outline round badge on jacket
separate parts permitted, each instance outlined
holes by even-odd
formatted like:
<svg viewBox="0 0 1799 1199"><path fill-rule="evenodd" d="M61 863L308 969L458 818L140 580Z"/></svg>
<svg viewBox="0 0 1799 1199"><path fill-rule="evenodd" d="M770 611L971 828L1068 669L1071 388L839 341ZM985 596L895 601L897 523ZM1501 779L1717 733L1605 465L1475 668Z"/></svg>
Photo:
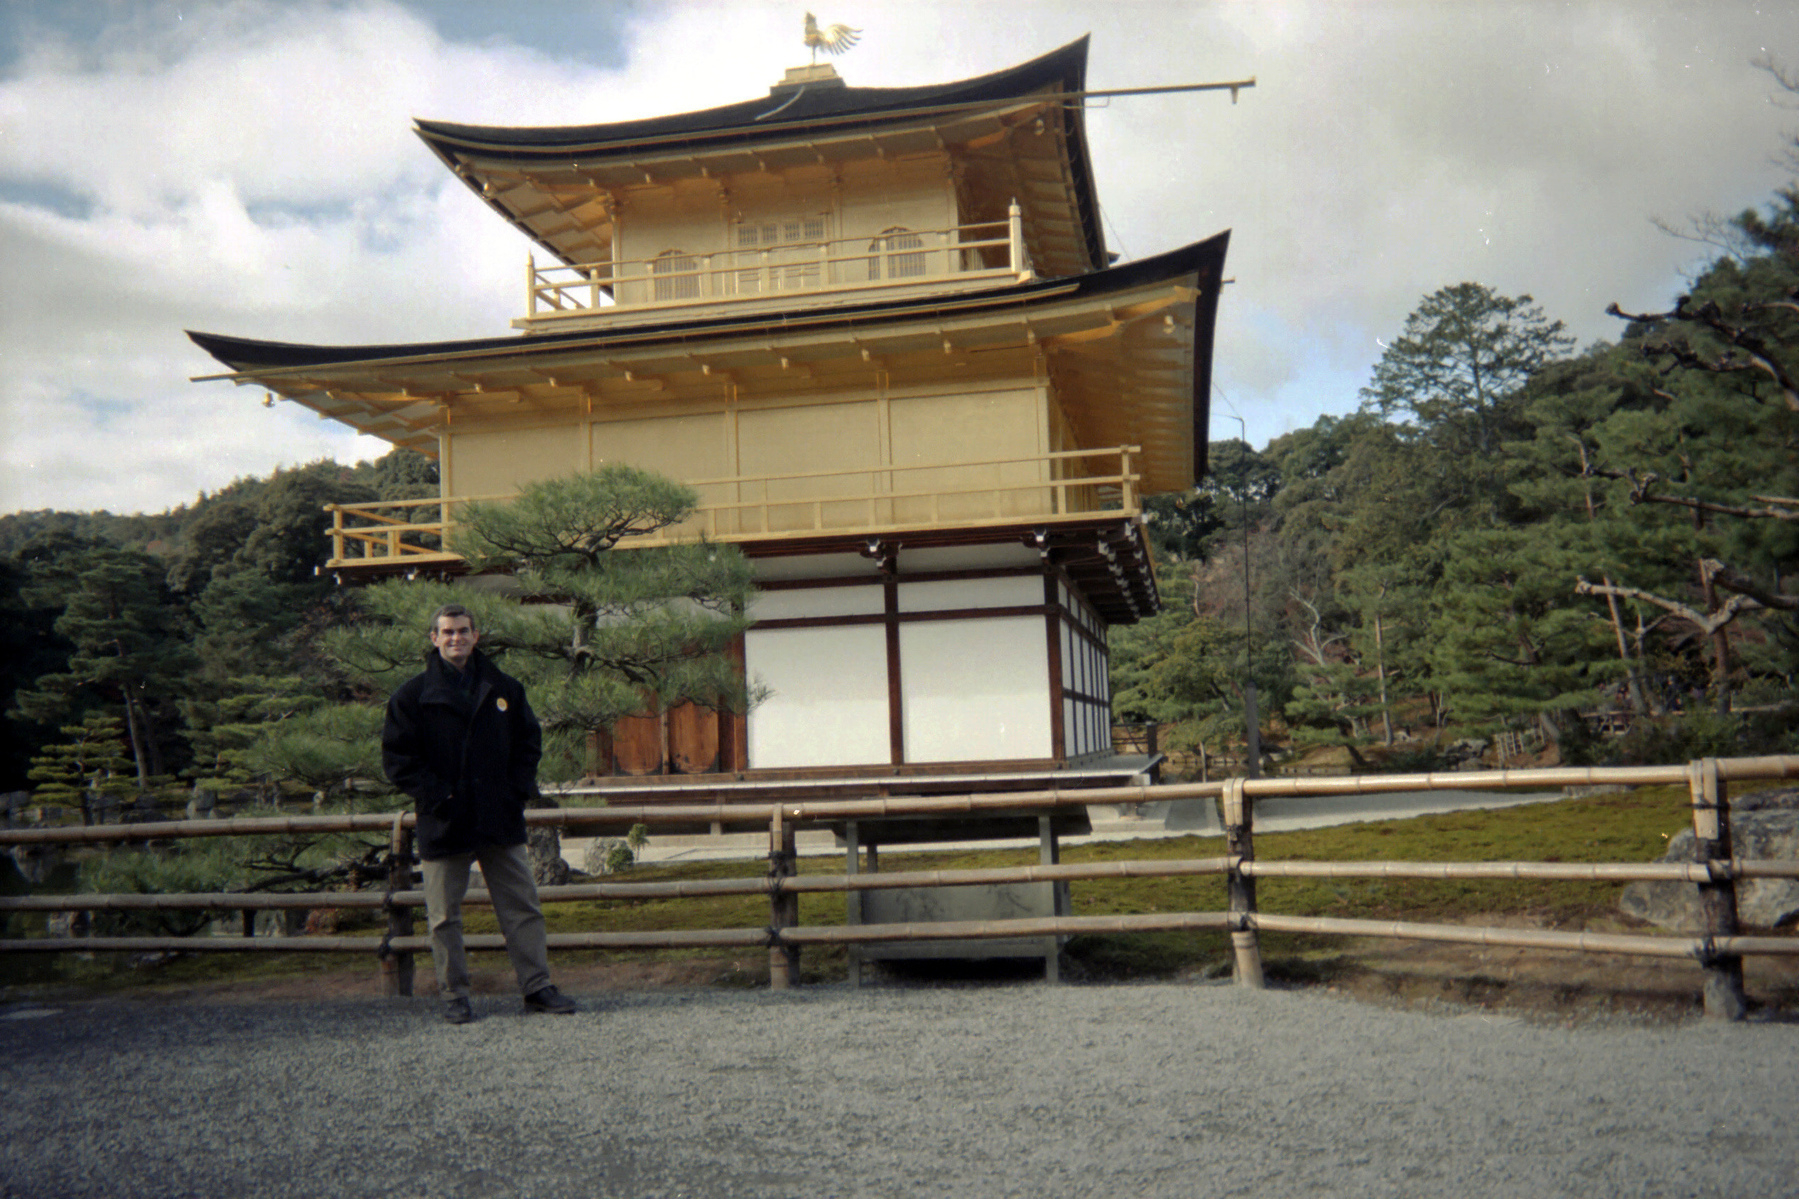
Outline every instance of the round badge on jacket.
<svg viewBox="0 0 1799 1199"><path fill-rule="evenodd" d="M504 697L500 697L496 699L496 706L498 710L503 712L508 710L508 703Z"/></svg>

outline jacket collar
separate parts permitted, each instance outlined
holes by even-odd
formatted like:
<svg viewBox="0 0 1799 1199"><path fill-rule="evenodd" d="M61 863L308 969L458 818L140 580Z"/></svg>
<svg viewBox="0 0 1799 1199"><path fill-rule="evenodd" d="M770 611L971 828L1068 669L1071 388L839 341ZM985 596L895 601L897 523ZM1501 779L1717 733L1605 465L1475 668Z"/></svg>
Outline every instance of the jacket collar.
<svg viewBox="0 0 1799 1199"><path fill-rule="evenodd" d="M427 680L421 696L423 701L448 703L460 707L473 701L473 706L477 708L493 688L495 668L478 648L472 651L465 671L473 677L474 685L472 689L462 687L450 666L434 648L428 655L426 671Z"/></svg>

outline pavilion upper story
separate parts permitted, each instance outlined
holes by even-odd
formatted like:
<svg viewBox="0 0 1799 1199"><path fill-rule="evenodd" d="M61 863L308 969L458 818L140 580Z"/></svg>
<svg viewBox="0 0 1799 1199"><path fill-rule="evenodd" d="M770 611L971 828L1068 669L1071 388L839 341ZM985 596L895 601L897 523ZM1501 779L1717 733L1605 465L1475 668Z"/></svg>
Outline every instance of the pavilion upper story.
<svg viewBox="0 0 1799 1199"><path fill-rule="evenodd" d="M470 189L551 256L528 267L525 314L513 324L529 332L656 323L678 313L774 311L979 290L1001 283L1087 274L1107 264L1081 118L1087 42L1083 40L1008 70L954 83L912 88L849 88L828 64L793 69L763 98L707 110L622 123L546 128L480 127L419 120L415 131Z"/></svg>

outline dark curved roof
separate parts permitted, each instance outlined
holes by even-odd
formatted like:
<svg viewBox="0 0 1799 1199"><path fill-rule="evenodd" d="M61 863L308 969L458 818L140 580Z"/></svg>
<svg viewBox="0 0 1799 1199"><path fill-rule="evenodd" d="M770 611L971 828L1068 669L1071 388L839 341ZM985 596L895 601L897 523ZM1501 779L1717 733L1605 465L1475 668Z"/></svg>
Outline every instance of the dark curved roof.
<svg viewBox="0 0 1799 1199"><path fill-rule="evenodd" d="M532 217L486 185L491 171L540 165L554 168L671 153L696 156L746 149L810 134L876 132L931 116L948 117L1045 93L1077 93L1084 90L1089 38L1085 36L1059 49L1019 65L971 79L912 88L850 88L838 78L773 88L768 96L710 109L616 123L544 127L495 127L415 120L415 131L466 185L524 234L567 263L577 261L559 237L538 226ZM1081 247L1084 264L1103 265L1107 256L1079 104L1060 110L1073 238ZM1072 275L1078 268L1048 272Z"/></svg>
<svg viewBox="0 0 1799 1199"><path fill-rule="evenodd" d="M746 136L786 137L805 126L828 122L833 125L886 121L924 109L980 105L1010 99L1056 84L1071 92L1083 90L1089 38L1085 37L1026 63L971 79L944 84L905 88L848 87L840 83L774 88L768 97L704 110L617 123L552 127L494 127L416 120L416 132L433 146L480 150L485 157L555 158L627 144L635 148L672 143L693 146L716 140L744 145Z"/></svg>

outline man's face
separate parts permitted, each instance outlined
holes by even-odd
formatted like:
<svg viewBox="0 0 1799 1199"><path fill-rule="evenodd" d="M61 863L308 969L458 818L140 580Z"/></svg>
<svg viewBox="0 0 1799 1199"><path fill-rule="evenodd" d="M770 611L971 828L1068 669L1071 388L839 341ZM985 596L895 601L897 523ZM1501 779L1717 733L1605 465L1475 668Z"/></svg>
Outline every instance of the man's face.
<svg viewBox="0 0 1799 1199"><path fill-rule="evenodd" d="M439 617L431 636L431 641L444 660L459 670L465 667L476 645L479 636L468 616L449 617Z"/></svg>

